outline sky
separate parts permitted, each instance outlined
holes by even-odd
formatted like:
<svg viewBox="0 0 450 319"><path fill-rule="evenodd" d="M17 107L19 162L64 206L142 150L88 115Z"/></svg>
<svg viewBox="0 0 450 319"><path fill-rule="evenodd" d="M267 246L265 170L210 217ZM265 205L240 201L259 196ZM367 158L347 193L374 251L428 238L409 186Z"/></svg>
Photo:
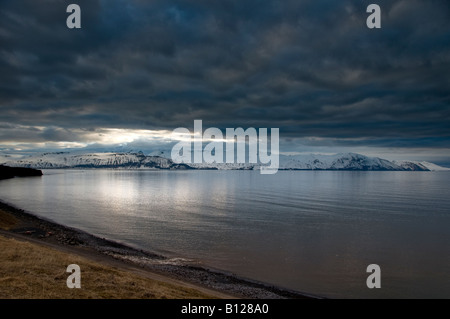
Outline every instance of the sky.
<svg viewBox="0 0 450 319"><path fill-rule="evenodd" d="M350 151L390 159L426 160L450 166L450 2L446 0L340 0L224 0L218 1L144 0L0 0L0 153L14 154L71 149L142 149L146 151L168 148L171 144L170 132L179 127L193 128L194 119L202 119L204 128L280 128L280 150L285 153L333 153ZM66 8L71 2L81 6L81 29L68 29ZM368 29L366 8L373 2L381 7L381 29Z"/></svg>

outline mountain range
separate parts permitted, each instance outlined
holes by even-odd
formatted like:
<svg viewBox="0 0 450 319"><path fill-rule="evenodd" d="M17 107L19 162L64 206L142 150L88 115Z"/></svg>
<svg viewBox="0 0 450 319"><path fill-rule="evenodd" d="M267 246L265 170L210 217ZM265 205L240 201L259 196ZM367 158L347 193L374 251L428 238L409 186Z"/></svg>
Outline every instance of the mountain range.
<svg viewBox="0 0 450 319"><path fill-rule="evenodd" d="M141 152L116 152L92 153L58 152L56 153L47 153L16 159L6 157L0 158L0 164L15 167L22 167L38 169L97 168L150 169L207 169L248 170L259 169L260 164L231 164L225 163L179 164L175 163L163 153L156 155L146 155ZM404 161L394 161L352 153L342 153L333 155L320 155L316 154L300 155L279 155L279 170L351 170L374 171L431 171L450 170L432 163L426 162Z"/></svg>

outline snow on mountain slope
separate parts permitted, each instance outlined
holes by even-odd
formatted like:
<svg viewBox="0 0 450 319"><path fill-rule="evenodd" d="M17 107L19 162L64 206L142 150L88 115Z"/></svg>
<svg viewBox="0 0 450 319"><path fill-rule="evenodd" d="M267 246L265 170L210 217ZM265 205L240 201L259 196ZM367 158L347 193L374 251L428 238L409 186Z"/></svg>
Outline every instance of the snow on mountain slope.
<svg viewBox="0 0 450 319"><path fill-rule="evenodd" d="M6 166L27 167L39 169L64 168L144 168L167 169L184 169L189 168L187 165L174 163L169 159L156 156L146 156L142 153L100 153L78 154L63 152L57 153L46 153L36 156L29 157L17 160L4 162Z"/></svg>
<svg viewBox="0 0 450 319"><path fill-rule="evenodd" d="M354 153L339 153L341 154L329 155L310 154L302 155L280 155L279 160L279 170L353 170L376 171L420 171L437 170L438 166L441 170L445 169L434 164L428 163L428 166L423 163L404 161L396 163L388 160L375 157L370 157ZM234 170L244 170L259 169L261 165L257 164L215 163L204 163L200 164L188 164L196 168L212 168Z"/></svg>
<svg viewBox="0 0 450 319"><path fill-rule="evenodd" d="M406 169L406 168L413 167L419 167L423 170L436 171L450 171L450 168L443 167L429 162L423 161L425 162L409 161L394 161L396 164Z"/></svg>
<svg viewBox="0 0 450 319"><path fill-rule="evenodd" d="M339 153L341 154L329 155L318 155L314 154L302 155L280 156L280 169L290 169L313 170L403 170L402 168L387 160L373 157L368 157L363 155L352 153Z"/></svg>
<svg viewBox="0 0 450 319"><path fill-rule="evenodd" d="M421 165L425 167L431 171L450 171L450 168L440 166L433 163L428 162L424 161L425 162L420 162Z"/></svg>
<svg viewBox="0 0 450 319"><path fill-rule="evenodd" d="M185 164L176 164L170 158L162 157L162 153L155 153L160 156L151 155L147 156L140 152L118 153L113 152L103 153L94 153L61 152L57 153L47 153L19 159L4 157L0 163L9 166L34 168L39 169L62 168L128 168L183 169L209 169L232 170L258 170L261 164L219 163ZM280 155L279 170L353 170L376 171L427 171L450 170L428 162L398 161L390 161L375 157L369 157L354 153L342 153L333 155L320 155L316 154L300 155Z"/></svg>

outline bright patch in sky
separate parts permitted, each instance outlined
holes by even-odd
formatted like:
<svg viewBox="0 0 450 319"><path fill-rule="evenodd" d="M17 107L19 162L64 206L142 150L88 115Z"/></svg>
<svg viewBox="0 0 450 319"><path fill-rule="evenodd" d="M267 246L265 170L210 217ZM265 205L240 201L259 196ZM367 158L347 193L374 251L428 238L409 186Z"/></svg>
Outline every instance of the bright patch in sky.
<svg viewBox="0 0 450 319"><path fill-rule="evenodd" d="M145 140L149 141L162 139L165 140L171 140L171 131L163 130L145 130L123 129L108 129L101 129L100 132L94 132L85 137L92 143L107 144L119 144L130 143L139 140Z"/></svg>

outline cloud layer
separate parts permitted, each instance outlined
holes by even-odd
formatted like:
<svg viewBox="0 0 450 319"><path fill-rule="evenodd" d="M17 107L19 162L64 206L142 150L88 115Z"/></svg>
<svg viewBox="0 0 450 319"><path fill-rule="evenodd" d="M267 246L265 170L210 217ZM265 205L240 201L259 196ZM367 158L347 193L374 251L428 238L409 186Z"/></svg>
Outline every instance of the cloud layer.
<svg viewBox="0 0 450 319"><path fill-rule="evenodd" d="M366 7L373 1L289 0L227 0L223 1L141 0L76 0L82 11L82 30L71 30L66 27L66 7L71 1L1 0L0 5L0 141L31 142L37 138L32 129L37 129L41 140L78 142L87 136L81 132L105 128L160 130L171 130L177 127L192 127L194 119L201 119L208 127L279 127L281 136L290 146L312 143L319 146L327 145L393 147L419 147L450 148L450 3L446 0L421 1L417 0L376 1L382 7L382 30L369 30L366 26Z"/></svg>

